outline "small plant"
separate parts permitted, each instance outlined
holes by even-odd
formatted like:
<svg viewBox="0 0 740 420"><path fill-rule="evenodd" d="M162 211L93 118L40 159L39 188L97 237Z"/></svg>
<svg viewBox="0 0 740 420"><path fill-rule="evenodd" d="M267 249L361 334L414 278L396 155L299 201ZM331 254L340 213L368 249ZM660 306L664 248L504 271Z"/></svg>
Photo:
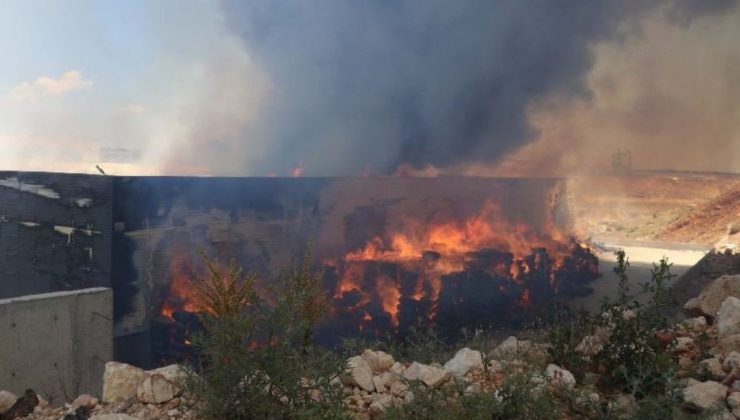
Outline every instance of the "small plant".
<svg viewBox="0 0 740 420"><path fill-rule="evenodd" d="M648 321L656 328L664 328L667 324L666 318L662 314L664 309L670 305L670 298L667 284L675 275L671 274L670 270L673 264L668 262L667 258L663 257L658 263L653 263L653 267L651 270L651 281L642 285L644 290L652 295L651 301L644 314Z"/></svg>
<svg viewBox="0 0 740 420"><path fill-rule="evenodd" d="M676 362L667 352L665 347L656 337L657 330L666 326L666 320L659 314L667 301L667 282L671 279L670 265L665 258L654 266L650 282L643 286L645 290L652 292L651 299L644 308L637 302L629 303L627 271L629 263L625 257L624 251L620 250L617 255L617 266L615 270L620 280L619 289L619 300L616 305L607 303L603 309L605 325L611 332L608 340L595 358L600 367L606 374L607 385L617 387L639 399L652 395L665 395L672 392L672 380L677 370Z"/></svg>
<svg viewBox="0 0 740 420"><path fill-rule="evenodd" d="M618 277L618 292L617 305L621 307L627 307L629 303L629 281L627 271L630 265L629 260L626 256L626 253L622 250L617 251L617 265L614 270Z"/></svg>
<svg viewBox="0 0 740 420"><path fill-rule="evenodd" d="M301 264L285 270L275 294L279 299L280 304L275 306L277 318L280 318L281 324L288 327L284 334L290 337L299 339L300 343L294 343L305 349L312 344L312 334L317 323L326 313L329 303L329 299L321 286L321 274L312 271L310 263L311 259L311 248L310 243Z"/></svg>
<svg viewBox="0 0 740 420"><path fill-rule="evenodd" d="M205 311L202 316L205 332L194 341L201 355L202 363L194 368L201 374L192 378L190 386L203 400L201 415L205 418L229 419L296 418L346 418L341 386L334 381L345 368L344 363L332 353L315 347L311 341L313 328L325 309L325 297L320 287L319 276L310 270L310 251L308 251L302 264L285 271L278 286L273 289L269 300L262 299L255 291L257 277L253 274L242 275L242 270L233 263L225 274L204 255L210 276L196 289Z"/></svg>
<svg viewBox="0 0 740 420"><path fill-rule="evenodd" d="M203 252L200 252L209 273L205 278L192 284L195 297L200 309L210 314L214 318L232 317L241 314L246 307L259 301L259 297L254 289L258 277L253 273L243 274L242 269L237 265L235 260L231 260L227 270L223 270Z"/></svg>
<svg viewBox="0 0 740 420"><path fill-rule="evenodd" d="M668 325L661 313L669 301L667 284L673 276L670 272L671 265L665 258L653 266L651 280L643 286L644 290L651 293L651 297L645 306L634 300L629 291L629 261L624 251L617 252L615 272L618 280L618 293L615 301L604 299L599 317L583 312L575 314L565 308L557 311L548 335L550 346L548 351L555 363L568 369L579 379L588 371L600 372L599 388L606 393L626 393L636 398L638 411L643 409L671 417L670 413L680 401L679 387L675 379L678 364L656 336L656 332ZM583 343L594 343L592 354L584 354Z"/></svg>
<svg viewBox="0 0 740 420"><path fill-rule="evenodd" d="M598 323L598 319L583 310L575 312L563 306L556 306L553 311L553 319L549 322L551 326L547 331L548 352L555 363L571 371L577 379L581 379L593 366L578 349L585 337L593 334Z"/></svg>

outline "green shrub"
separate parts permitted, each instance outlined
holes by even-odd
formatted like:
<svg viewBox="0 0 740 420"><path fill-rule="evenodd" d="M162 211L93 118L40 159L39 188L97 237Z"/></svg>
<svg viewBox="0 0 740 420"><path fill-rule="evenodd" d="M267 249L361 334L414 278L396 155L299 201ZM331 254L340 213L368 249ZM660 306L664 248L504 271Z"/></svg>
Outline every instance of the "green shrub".
<svg viewBox="0 0 740 420"><path fill-rule="evenodd" d="M278 286L271 290L269 304L254 291L256 277L251 274L243 276L241 270L233 262L226 273L205 257L210 276L202 282L200 295L208 297L201 317L205 331L195 342L201 356L202 363L194 368L200 373L191 382L191 386L203 402L201 415L206 418L235 419L346 418L342 388L335 380L345 368L344 362L328 351L313 346L311 342L311 330L324 313L326 297L320 287L320 276L310 270L310 252L307 252L302 265L285 270Z"/></svg>
<svg viewBox="0 0 740 420"><path fill-rule="evenodd" d="M599 385L603 392L622 392L634 396L638 401L643 400L662 407L675 406L680 400L677 391L678 384L674 380L677 369L677 363L656 336L656 332L667 325L666 319L661 315L662 310L669 301L667 283L673 277L670 272L671 265L665 258L653 266L650 282L643 286L644 290L653 294L645 307L633 300L629 292L628 261L623 251L618 251L617 258L618 295L616 301L604 300L600 317L583 312L575 316L564 310L549 332L550 354L554 362L572 371L579 378L586 372L596 370L602 373ZM590 359L575 350L583 339L598 330L606 333L608 338L601 349Z"/></svg>
<svg viewBox="0 0 740 420"><path fill-rule="evenodd" d="M667 351L665 345L658 340L656 333L668 323L660 314L668 299L667 282L671 279L670 265L664 257L651 271L651 281L643 286L645 290L652 293L650 300L644 308L637 302L630 303L626 287L628 262L623 251L618 251L618 264L615 269L620 279L619 301L615 304L605 303L603 308L604 316L604 326L610 328L611 332L609 339L595 358L601 369L605 372L606 385L617 387L639 399L649 396L672 394L675 386L673 382L677 369L676 361ZM633 316L626 316L630 311Z"/></svg>

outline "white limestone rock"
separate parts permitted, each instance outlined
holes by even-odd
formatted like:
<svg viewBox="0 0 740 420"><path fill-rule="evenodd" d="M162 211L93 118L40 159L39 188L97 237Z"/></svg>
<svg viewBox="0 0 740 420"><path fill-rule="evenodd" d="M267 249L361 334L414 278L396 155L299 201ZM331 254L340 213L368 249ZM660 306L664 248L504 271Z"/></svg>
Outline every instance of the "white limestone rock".
<svg viewBox="0 0 740 420"><path fill-rule="evenodd" d="M550 364L546 367L545 374L551 384L561 386L565 386L571 388L576 385L576 380L573 374L569 371L554 364Z"/></svg>
<svg viewBox="0 0 740 420"><path fill-rule="evenodd" d="M482 387L480 383L472 383L465 388L464 393L466 395L473 395L481 393L483 391Z"/></svg>
<svg viewBox="0 0 740 420"><path fill-rule="evenodd" d="M402 377L405 370L406 369L404 365L398 362L395 362L391 367L389 370L390 372L395 374Z"/></svg>
<svg viewBox="0 0 740 420"><path fill-rule="evenodd" d="M727 398L727 405L731 408L732 413L735 417L740 418L740 392L732 392Z"/></svg>
<svg viewBox="0 0 740 420"><path fill-rule="evenodd" d="M711 358L705 359L699 362L699 366L710 374L713 379L718 380L722 380L726 376L721 363L719 359L715 357Z"/></svg>
<svg viewBox="0 0 740 420"><path fill-rule="evenodd" d="M729 354L734 351L740 351L740 334L735 334L723 337L718 339L716 344L710 351L711 354L721 357L725 355Z"/></svg>
<svg viewBox="0 0 740 420"><path fill-rule="evenodd" d="M0 393L0 415L4 414L7 411L14 405L18 398L12 392L2 390Z"/></svg>
<svg viewBox="0 0 740 420"><path fill-rule="evenodd" d="M444 383L453 376L452 372L445 369L423 364L414 361L404 372L404 377L409 380L418 380L431 387L435 387Z"/></svg>
<svg viewBox="0 0 740 420"><path fill-rule="evenodd" d="M506 339L493 350L492 354L494 358L499 360L516 358L531 351L533 347L533 342L526 340L518 340L515 336L511 336Z"/></svg>
<svg viewBox="0 0 740 420"><path fill-rule="evenodd" d="M76 410L77 408L81 407L94 408L98 403L98 399L88 394L82 394L73 400L72 404L72 408Z"/></svg>
<svg viewBox="0 0 740 420"><path fill-rule="evenodd" d="M169 381L161 374L152 374L145 377L136 389L136 394L139 401L143 403L152 404L161 404L170 401L175 397L176 391L176 387L173 383Z"/></svg>
<svg viewBox="0 0 740 420"><path fill-rule="evenodd" d="M147 375L142 369L127 364L116 362L106 362L103 378L103 394L102 398L103 402L110 403L121 402L128 399L136 397L136 390L139 385Z"/></svg>
<svg viewBox="0 0 740 420"><path fill-rule="evenodd" d="M701 292L699 296L688 301L684 307L687 313L692 316L696 316L703 315L712 318L714 318L721 305L727 297L732 296L740 299L740 275L725 275L716 279Z"/></svg>
<svg viewBox="0 0 740 420"><path fill-rule="evenodd" d="M476 370L483 370L483 356L481 352L476 350L472 350L466 347L458 351L455 356L444 364L444 369L451 371L457 376L461 377L466 375L470 372Z"/></svg>
<svg viewBox="0 0 740 420"><path fill-rule="evenodd" d="M391 385L396 382L400 381L402 377L402 373L401 375L391 372L384 372L383 374L379 375L379 379L380 377L382 383L385 388L390 388Z"/></svg>
<svg viewBox="0 0 740 420"><path fill-rule="evenodd" d="M503 372L503 365L500 361L494 360L489 360L487 367L488 372L491 373L498 373Z"/></svg>
<svg viewBox="0 0 740 420"><path fill-rule="evenodd" d="M170 382L176 386L177 390L176 395L180 395L181 391L185 384L191 374L184 366L177 364L174 364L152 370L145 372L151 374L161 374L166 379Z"/></svg>
<svg viewBox="0 0 740 420"><path fill-rule="evenodd" d="M395 362L392 356L386 353L381 351L376 351L368 349L363 351L360 357L365 361L373 373L382 373L387 371L393 366Z"/></svg>
<svg viewBox="0 0 740 420"><path fill-rule="evenodd" d="M402 398L406 396L409 387L406 383L401 381L397 381L397 382L392 383L390 387L390 393L395 396L400 397Z"/></svg>
<svg viewBox="0 0 740 420"><path fill-rule="evenodd" d="M736 351L733 351L726 355L722 362L722 366L724 370L728 373L735 368L740 368L740 352Z"/></svg>
<svg viewBox="0 0 740 420"><path fill-rule="evenodd" d="M688 386L683 391L684 401L693 408L701 410L710 409L715 409L724 407L725 401L725 397L728 388L720 383L713 381L709 381L700 383Z"/></svg>
<svg viewBox="0 0 740 420"><path fill-rule="evenodd" d="M393 398L389 395L382 394L375 397L373 402L370 404L369 409L371 415L377 416L382 414L387 408L393 404Z"/></svg>
<svg viewBox="0 0 740 420"><path fill-rule="evenodd" d="M372 380L375 388L375 391L379 393L385 393L386 391L386 387L382 377L377 375L373 376Z"/></svg>
<svg viewBox="0 0 740 420"><path fill-rule="evenodd" d="M692 332L700 333L704 331L708 328L708 324L706 318L702 316L692 318L685 320L685 324Z"/></svg>
<svg viewBox="0 0 740 420"><path fill-rule="evenodd" d="M676 353L685 353L689 352L693 350L695 346L694 340L690 337L678 337L672 350Z"/></svg>
<svg viewBox="0 0 740 420"><path fill-rule="evenodd" d="M740 334L740 299L730 296L723 301L717 313L716 321L718 336L721 339L736 334Z"/></svg>
<svg viewBox="0 0 740 420"><path fill-rule="evenodd" d="M371 392L375 390L375 386L373 382L373 377L371 369L362 357L358 356L354 356L347 360L347 373L341 378L346 385L355 385L366 391Z"/></svg>

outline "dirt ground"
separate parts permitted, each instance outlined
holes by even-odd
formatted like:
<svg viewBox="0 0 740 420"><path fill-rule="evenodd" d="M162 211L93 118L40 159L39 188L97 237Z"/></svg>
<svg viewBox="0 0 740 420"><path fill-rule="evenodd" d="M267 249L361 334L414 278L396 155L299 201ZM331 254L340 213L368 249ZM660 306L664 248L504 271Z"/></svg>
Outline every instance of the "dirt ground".
<svg viewBox="0 0 740 420"><path fill-rule="evenodd" d="M617 281L613 269L616 265L613 251L623 248L632 263L629 272L631 293L637 293L637 300L644 301L650 296L640 292L642 285L650 279L652 264L665 256L673 265L671 272L676 276L673 282L676 295L675 308L678 312L687 298L697 294L707 284L719 275L740 273L739 255L707 254L709 250L727 242L734 242L735 251L740 248L740 232L728 236L728 225L735 223L740 226L740 175L693 173L654 172L634 174L630 176L594 176L569 179L569 193L576 231L598 247L602 277L593 283L594 293L574 300L571 304L593 311L598 310L601 298L617 296Z"/></svg>
<svg viewBox="0 0 740 420"><path fill-rule="evenodd" d="M643 241L661 241L713 245L725 235L729 223L740 222L740 175L663 172L642 172L627 176L600 176L578 177L569 180L569 194L577 232L588 237L594 236Z"/></svg>

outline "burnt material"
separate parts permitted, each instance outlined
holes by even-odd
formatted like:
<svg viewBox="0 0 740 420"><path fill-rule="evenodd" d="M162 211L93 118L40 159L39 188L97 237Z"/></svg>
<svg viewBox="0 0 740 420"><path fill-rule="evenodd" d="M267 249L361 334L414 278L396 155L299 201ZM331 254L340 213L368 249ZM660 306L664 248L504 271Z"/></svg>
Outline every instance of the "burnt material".
<svg viewBox="0 0 740 420"><path fill-rule="evenodd" d="M198 318L197 314L185 311L174 311L171 318L163 317L158 317L152 320L151 327L151 336L152 356L157 364L165 365L175 363L182 363L186 361L194 363L196 356L196 352L192 342L195 337L203 331L202 326Z"/></svg>
<svg viewBox="0 0 740 420"><path fill-rule="evenodd" d="M430 262L441 258L437 252L424 252L417 262L357 261L343 263L336 267L325 267L325 286L330 290L341 290L335 296L332 315L318 328L317 338L326 342L335 342L340 338L360 335L372 338L406 334L416 324L433 324L445 337L453 337L464 328L518 327L540 315L560 299L568 298L590 292L588 284L599 276L597 258L587 249L572 243L571 254L556 264L544 248L535 248L522 259L515 259L512 253L491 249L484 249L466 254L462 270L436 275ZM341 272L353 279L343 284L338 276Z"/></svg>

